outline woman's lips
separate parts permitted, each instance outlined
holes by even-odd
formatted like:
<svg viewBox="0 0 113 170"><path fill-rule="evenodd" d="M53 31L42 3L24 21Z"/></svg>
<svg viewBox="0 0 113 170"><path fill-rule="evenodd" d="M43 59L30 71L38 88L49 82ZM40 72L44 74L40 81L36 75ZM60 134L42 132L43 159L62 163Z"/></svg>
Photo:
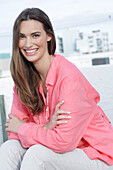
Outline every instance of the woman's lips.
<svg viewBox="0 0 113 170"><path fill-rule="evenodd" d="M35 49L24 49L24 50L26 54L26 55L31 56L35 55L37 53L38 49L39 48Z"/></svg>

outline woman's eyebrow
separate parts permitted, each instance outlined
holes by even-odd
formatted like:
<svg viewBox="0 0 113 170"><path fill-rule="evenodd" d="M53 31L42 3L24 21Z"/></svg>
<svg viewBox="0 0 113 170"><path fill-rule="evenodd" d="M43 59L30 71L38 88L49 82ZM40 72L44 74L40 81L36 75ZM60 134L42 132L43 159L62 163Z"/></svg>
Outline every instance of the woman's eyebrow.
<svg viewBox="0 0 113 170"><path fill-rule="evenodd" d="M26 35L23 33L19 33L19 35Z"/></svg>
<svg viewBox="0 0 113 170"><path fill-rule="evenodd" d="M42 32L37 31L30 34L32 35L38 33L40 34ZM20 32L19 35L25 35L25 34Z"/></svg>
<svg viewBox="0 0 113 170"><path fill-rule="evenodd" d="M31 35L35 34L39 33L38 34L42 33L38 31L35 32L31 33Z"/></svg>

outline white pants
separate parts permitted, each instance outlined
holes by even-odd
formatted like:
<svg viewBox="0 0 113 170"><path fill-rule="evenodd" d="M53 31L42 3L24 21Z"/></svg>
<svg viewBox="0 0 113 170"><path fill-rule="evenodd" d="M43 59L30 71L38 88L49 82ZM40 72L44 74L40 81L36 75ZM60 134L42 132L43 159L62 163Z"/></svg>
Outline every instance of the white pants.
<svg viewBox="0 0 113 170"><path fill-rule="evenodd" d="M7 140L0 148L0 170L113 170L113 166L110 166L103 162L104 161L96 160L90 160L84 152L80 149L75 149L74 151L61 154L53 152L53 151L46 147L42 145L35 145L31 147L28 149L26 149L22 147L20 142L16 140Z"/></svg>

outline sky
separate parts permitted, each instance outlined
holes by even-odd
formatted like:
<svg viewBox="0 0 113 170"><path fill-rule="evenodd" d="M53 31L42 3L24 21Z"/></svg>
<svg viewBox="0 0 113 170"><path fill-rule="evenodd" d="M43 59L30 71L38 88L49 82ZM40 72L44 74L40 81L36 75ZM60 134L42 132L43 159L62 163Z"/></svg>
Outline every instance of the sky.
<svg viewBox="0 0 113 170"><path fill-rule="evenodd" d="M54 24L56 20L57 21L70 16L73 15L75 15L79 17L81 15L87 15L90 19L90 15L94 14L98 14L113 13L113 0L0 0L0 32L7 32L11 30L14 22L19 13L24 9L28 7L38 7L45 11L49 16L53 23Z"/></svg>
<svg viewBox="0 0 113 170"><path fill-rule="evenodd" d="M112 31L113 29L113 0L0 0L0 45L2 48L1 44L5 36L8 42L8 36L11 36L12 32L13 24L16 18L23 9L30 7L37 7L45 11L50 18L55 29L60 29L65 26L74 26L78 27L81 26L81 30L85 24L90 26L87 27L86 30L91 26L91 23L93 25L99 22L108 22L108 16L111 16L111 21L108 25L110 24L111 28ZM109 25L108 28L109 30Z"/></svg>

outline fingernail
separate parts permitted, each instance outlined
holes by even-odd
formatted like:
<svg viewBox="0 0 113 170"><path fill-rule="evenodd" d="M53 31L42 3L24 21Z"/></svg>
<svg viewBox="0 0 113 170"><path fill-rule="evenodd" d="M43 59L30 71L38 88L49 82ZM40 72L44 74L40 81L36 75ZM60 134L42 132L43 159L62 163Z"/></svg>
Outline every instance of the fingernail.
<svg viewBox="0 0 113 170"><path fill-rule="evenodd" d="M66 123L69 121L64 121Z"/></svg>
<svg viewBox="0 0 113 170"><path fill-rule="evenodd" d="M72 112L66 112L70 114Z"/></svg>
<svg viewBox="0 0 113 170"><path fill-rule="evenodd" d="M62 104L64 101L63 99Z"/></svg>
<svg viewBox="0 0 113 170"><path fill-rule="evenodd" d="M71 118L71 116L68 116L68 118Z"/></svg>

